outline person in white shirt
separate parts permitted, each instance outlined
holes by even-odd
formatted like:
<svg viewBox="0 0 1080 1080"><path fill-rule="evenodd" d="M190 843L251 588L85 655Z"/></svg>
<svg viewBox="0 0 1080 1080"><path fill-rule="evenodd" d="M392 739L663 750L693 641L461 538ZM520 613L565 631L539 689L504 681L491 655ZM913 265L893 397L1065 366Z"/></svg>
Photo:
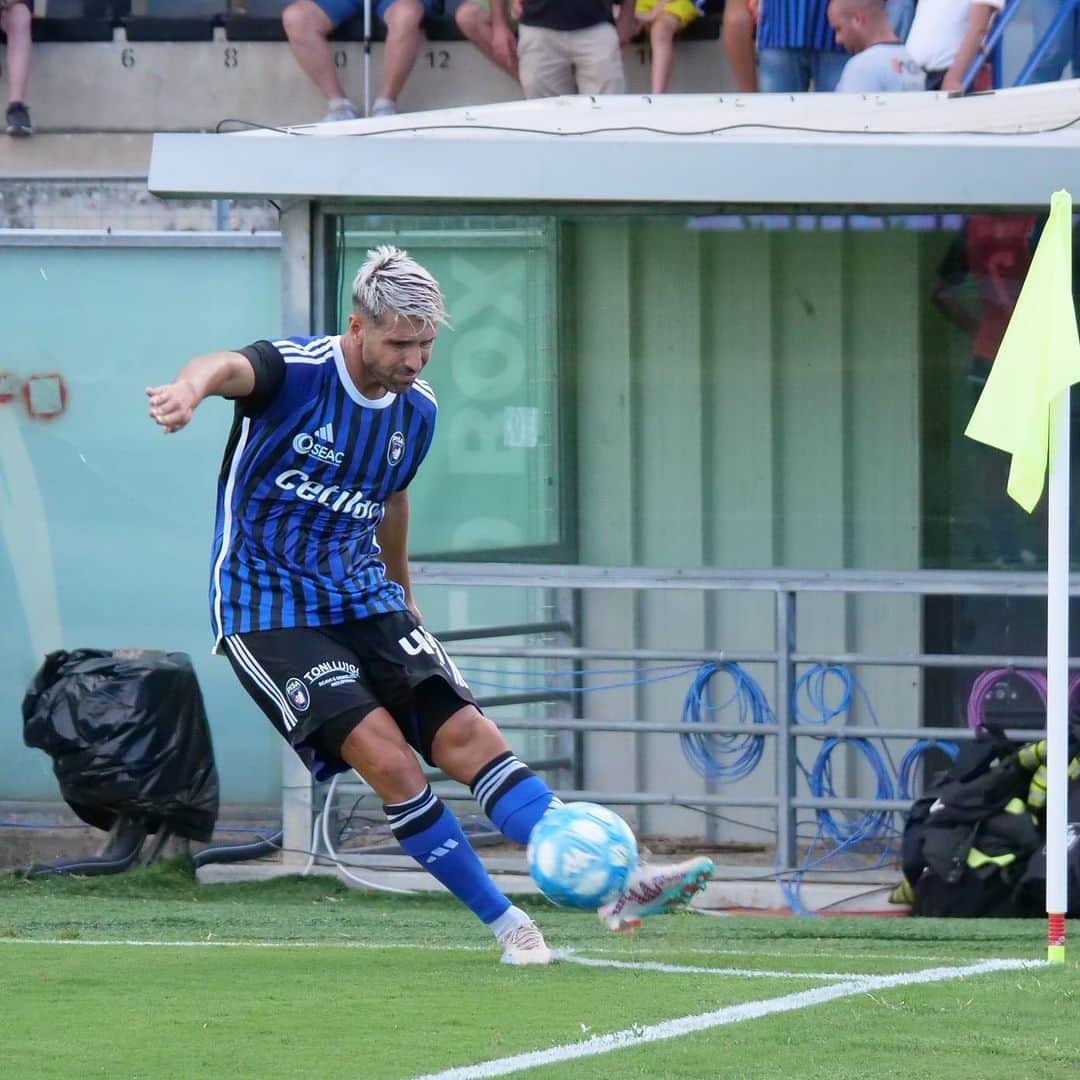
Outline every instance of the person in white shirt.
<svg viewBox="0 0 1080 1080"><path fill-rule="evenodd" d="M831 0L826 14L839 44L853 56L846 63L836 88L836 92L885 92L918 91L925 89L925 72L911 57L904 45L900 43L888 17L884 0Z"/></svg>
<svg viewBox="0 0 1080 1080"><path fill-rule="evenodd" d="M960 92L965 73L979 54L984 39L994 17L1003 5L1003 0L919 0L906 44L911 56L927 71L927 89ZM975 83L975 89L989 89L989 81L984 78L985 84Z"/></svg>

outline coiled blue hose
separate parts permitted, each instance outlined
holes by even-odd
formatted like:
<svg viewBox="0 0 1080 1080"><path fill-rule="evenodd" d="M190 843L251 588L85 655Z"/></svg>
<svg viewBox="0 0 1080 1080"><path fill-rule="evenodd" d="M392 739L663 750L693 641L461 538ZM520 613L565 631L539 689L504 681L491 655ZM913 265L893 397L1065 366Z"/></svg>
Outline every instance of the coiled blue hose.
<svg viewBox="0 0 1080 1080"><path fill-rule="evenodd" d="M682 717L684 723L691 725L714 721L718 714L735 707L739 724L748 725L748 732L727 735L712 733L687 733L679 735L682 751L687 761L700 775L727 783L732 783L749 775L760 762L764 747L764 736L752 732L753 725L772 723L773 713L761 688L738 664L727 662L719 664L709 661L700 666L684 699ZM731 691L723 700L715 701L711 680L720 672L731 680Z"/></svg>
<svg viewBox="0 0 1080 1080"><path fill-rule="evenodd" d="M948 755L954 763L959 755L959 746L955 743L948 741L932 741L921 739L913 744L902 756L897 771L897 798L908 799L914 798L912 791L912 780L915 767L925 752L932 748L936 748Z"/></svg>

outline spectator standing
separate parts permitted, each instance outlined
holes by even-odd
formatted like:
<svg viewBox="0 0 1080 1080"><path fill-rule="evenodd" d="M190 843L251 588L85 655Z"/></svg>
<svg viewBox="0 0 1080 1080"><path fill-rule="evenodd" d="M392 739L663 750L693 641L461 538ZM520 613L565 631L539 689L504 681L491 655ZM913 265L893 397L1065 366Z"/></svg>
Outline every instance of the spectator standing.
<svg viewBox="0 0 1080 1080"><path fill-rule="evenodd" d="M6 64L9 102L6 112L6 133L15 136L28 136L32 134L32 126L28 107L25 102L31 54L31 25L32 13L31 0L0 0L0 27L6 36Z"/></svg>
<svg viewBox="0 0 1080 1080"><path fill-rule="evenodd" d="M1074 8L1057 33L1030 78L1030 83L1043 83L1060 79L1067 64L1072 61L1072 74L1074 78L1080 77L1080 8ZM1032 19L1035 41L1039 42L1048 31L1063 5L1064 0L1035 0L1032 12Z"/></svg>
<svg viewBox="0 0 1080 1080"><path fill-rule="evenodd" d="M828 9L828 18L839 44L852 55L845 65L836 90L840 92L883 92L920 91L925 89L925 73L899 41L887 14L884 0L831 0Z"/></svg>
<svg viewBox="0 0 1080 1080"><path fill-rule="evenodd" d="M635 15L639 25L648 27L651 50L650 86L652 94L659 94L667 91L674 62L674 37L701 15L704 0L636 0Z"/></svg>
<svg viewBox="0 0 1080 1080"><path fill-rule="evenodd" d="M846 56L838 44L827 18L828 0L758 0L758 82L760 91L768 93L787 93L804 92L812 88L819 91L834 91L846 62Z"/></svg>
<svg viewBox="0 0 1080 1080"><path fill-rule="evenodd" d="M453 16L457 27L463 34L482 54L512 77L517 83L518 77L516 49L511 49L509 54L503 53L502 59L494 47L491 3L499 4L502 0L445 0L444 7L445 13Z"/></svg>
<svg viewBox="0 0 1080 1080"><path fill-rule="evenodd" d="M1003 5L1003 0L919 0L913 22L906 43L909 53L927 72L926 87L930 90L961 91L965 73L979 54L987 32L994 17ZM974 89L990 89L990 70L984 65L974 85Z"/></svg>
<svg viewBox="0 0 1080 1080"><path fill-rule="evenodd" d="M744 93L755 92L758 88L757 75L754 18L748 0L726 0L723 11L722 28L723 45L737 90Z"/></svg>
<svg viewBox="0 0 1080 1080"><path fill-rule="evenodd" d="M328 111L322 122L355 119L358 115L357 108L344 91L327 37L337 26L364 13L364 0L293 0L282 12L282 21L295 58L302 69L328 100ZM421 21L434 10L435 0L372 0L374 13L385 23L387 30L380 89L369 111L374 116L393 115L397 110L397 99L415 63L420 44ZM478 0L459 0L446 6L465 36L482 52L516 78L515 64L500 62L492 46L492 25L490 17Z"/></svg>
<svg viewBox="0 0 1080 1080"><path fill-rule="evenodd" d="M628 1L620 5L617 28L609 0L522 0L519 18L517 53L520 80L526 97L534 98L573 94L616 94L625 92L625 78L620 51L635 29L634 3ZM504 64L513 41L507 18L506 0L492 0L493 48Z"/></svg>

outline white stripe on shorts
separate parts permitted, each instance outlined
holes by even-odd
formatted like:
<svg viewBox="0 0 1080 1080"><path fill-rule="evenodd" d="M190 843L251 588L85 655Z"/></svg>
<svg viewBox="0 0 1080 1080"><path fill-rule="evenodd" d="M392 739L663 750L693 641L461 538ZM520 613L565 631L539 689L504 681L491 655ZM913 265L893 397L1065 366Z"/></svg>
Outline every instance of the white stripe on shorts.
<svg viewBox="0 0 1080 1080"><path fill-rule="evenodd" d="M291 732L296 725L298 719L290 707L287 700L268 674L260 665L250 650L238 635L229 635L224 638L224 642L239 665L275 704L280 712L286 732Z"/></svg>

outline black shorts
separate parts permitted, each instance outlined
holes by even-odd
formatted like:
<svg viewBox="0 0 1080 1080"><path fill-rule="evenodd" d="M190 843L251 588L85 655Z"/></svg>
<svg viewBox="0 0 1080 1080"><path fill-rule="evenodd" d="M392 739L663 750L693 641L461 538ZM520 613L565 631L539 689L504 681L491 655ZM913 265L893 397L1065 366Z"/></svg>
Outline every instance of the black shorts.
<svg viewBox="0 0 1080 1080"><path fill-rule="evenodd" d="M350 768L337 754L346 736L368 713L381 706L389 711L408 743L431 764L431 743L438 728L464 704L476 704L474 696L442 645L407 612L395 612L329 626L284 628L226 636L225 651L244 688L291 745L318 781Z"/></svg>

